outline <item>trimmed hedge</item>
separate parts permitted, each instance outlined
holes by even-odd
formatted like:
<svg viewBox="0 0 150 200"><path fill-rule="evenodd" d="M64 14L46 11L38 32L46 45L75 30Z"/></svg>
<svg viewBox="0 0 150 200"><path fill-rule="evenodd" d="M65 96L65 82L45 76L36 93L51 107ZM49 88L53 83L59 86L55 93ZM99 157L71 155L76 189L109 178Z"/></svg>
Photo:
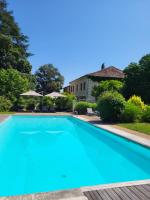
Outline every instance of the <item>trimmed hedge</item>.
<svg viewBox="0 0 150 200"><path fill-rule="evenodd" d="M86 114L87 112L87 108L93 108L91 109L95 110L97 106L96 103L91 103L83 101L79 101L81 102L77 102L75 106L75 111L77 111L79 115L80 114Z"/></svg>
<svg viewBox="0 0 150 200"><path fill-rule="evenodd" d="M123 96L117 92L113 92L109 91L110 92L105 92L99 97L97 105L97 108L100 114L100 116L103 121L110 122L115 122L120 121L121 117L122 114L125 108L125 100Z"/></svg>

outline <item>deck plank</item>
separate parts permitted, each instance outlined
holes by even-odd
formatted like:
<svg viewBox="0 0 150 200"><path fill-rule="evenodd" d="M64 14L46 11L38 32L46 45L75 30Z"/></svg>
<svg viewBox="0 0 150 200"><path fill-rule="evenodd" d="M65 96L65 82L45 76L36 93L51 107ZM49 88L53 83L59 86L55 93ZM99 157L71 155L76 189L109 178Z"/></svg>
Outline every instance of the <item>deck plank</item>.
<svg viewBox="0 0 150 200"><path fill-rule="evenodd" d="M140 185L117 187L104 189L94 190L86 192L84 192L84 194L88 199L89 200L150 200L150 184L146 184L144 185Z"/></svg>
<svg viewBox="0 0 150 200"><path fill-rule="evenodd" d="M134 186L139 190L144 194L145 194L146 197L150 198L150 191L146 190L142 185L140 186Z"/></svg>
<svg viewBox="0 0 150 200"><path fill-rule="evenodd" d="M116 192L119 197L123 200L132 200L124 191L119 188L113 188L114 192Z"/></svg>
<svg viewBox="0 0 150 200"><path fill-rule="evenodd" d="M88 199L89 200L96 200L92 198L91 193L93 192L84 192L84 194Z"/></svg>
<svg viewBox="0 0 150 200"><path fill-rule="evenodd" d="M107 189L105 190L113 200L123 200L111 189Z"/></svg>
<svg viewBox="0 0 150 200"><path fill-rule="evenodd" d="M111 189L107 189L106 192L110 194L109 195L113 198L111 199L118 200L123 200Z"/></svg>
<svg viewBox="0 0 150 200"><path fill-rule="evenodd" d="M102 199L109 200L113 200L106 192L105 190L99 190L97 191L102 198Z"/></svg>
<svg viewBox="0 0 150 200"><path fill-rule="evenodd" d="M149 198L147 198L147 196L140 191L140 190L135 187L129 186L130 187L126 187L133 192L131 193L133 193L141 199L144 200L149 200Z"/></svg>
<svg viewBox="0 0 150 200"><path fill-rule="evenodd" d="M93 193L95 197L96 200L104 200L102 198L97 191L93 191Z"/></svg>
<svg viewBox="0 0 150 200"><path fill-rule="evenodd" d="M150 192L150 185L146 184L147 185L143 185L143 186L146 190Z"/></svg>
<svg viewBox="0 0 150 200"><path fill-rule="evenodd" d="M94 199L93 199L93 195L92 194L91 196L92 192L84 192L84 195L89 199L87 200L96 200Z"/></svg>

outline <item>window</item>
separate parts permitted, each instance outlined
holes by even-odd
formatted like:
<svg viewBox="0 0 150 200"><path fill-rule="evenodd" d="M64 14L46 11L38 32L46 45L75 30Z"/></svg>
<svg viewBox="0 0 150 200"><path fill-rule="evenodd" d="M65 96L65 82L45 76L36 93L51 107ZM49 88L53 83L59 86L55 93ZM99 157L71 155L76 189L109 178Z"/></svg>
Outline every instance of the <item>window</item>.
<svg viewBox="0 0 150 200"><path fill-rule="evenodd" d="M86 88L86 83L84 82L83 87L84 91Z"/></svg>
<svg viewBox="0 0 150 200"><path fill-rule="evenodd" d="M82 92L82 82L80 85L80 89Z"/></svg>
<svg viewBox="0 0 150 200"><path fill-rule="evenodd" d="M78 83L76 86L76 90L78 93Z"/></svg>
<svg viewBox="0 0 150 200"><path fill-rule="evenodd" d="M72 91L73 93L74 91L74 85Z"/></svg>

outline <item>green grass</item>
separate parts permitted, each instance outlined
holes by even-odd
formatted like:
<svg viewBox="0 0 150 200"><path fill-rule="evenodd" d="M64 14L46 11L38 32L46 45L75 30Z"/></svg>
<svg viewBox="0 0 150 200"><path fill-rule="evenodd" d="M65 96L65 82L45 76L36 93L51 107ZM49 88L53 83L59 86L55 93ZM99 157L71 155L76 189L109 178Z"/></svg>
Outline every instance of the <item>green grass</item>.
<svg viewBox="0 0 150 200"><path fill-rule="evenodd" d="M121 123L116 125L129 129L137 131L142 133L149 134L150 136L150 123Z"/></svg>
<svg viewBox="0 0 150 200"><path fill-rule="evenodd" d="M15 112L0 112L0 116L2 114L15 114Z"/></svg>

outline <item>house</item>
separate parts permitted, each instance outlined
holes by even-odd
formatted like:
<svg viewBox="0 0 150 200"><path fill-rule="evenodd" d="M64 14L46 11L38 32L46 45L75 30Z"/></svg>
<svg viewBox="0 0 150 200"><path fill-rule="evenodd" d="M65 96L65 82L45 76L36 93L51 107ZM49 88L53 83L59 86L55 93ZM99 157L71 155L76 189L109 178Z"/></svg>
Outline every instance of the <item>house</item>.
<svg viewBox="0 0 150 200"><path fill-rule="evenodd" d="M112 79L117 80L122 80L124 77L124 75L123 71L113 66L109 66L111 67L103 68L102 66L101 70L91 73L85 75L78 78L74 80L69 83L69 86L65 87L64 90L66 92L72 93L76 96L78 100L82 100L90 102L95 102L95 99L91 94L93 87L98 85L100 81L104 80L108 80Z"/></svg>

